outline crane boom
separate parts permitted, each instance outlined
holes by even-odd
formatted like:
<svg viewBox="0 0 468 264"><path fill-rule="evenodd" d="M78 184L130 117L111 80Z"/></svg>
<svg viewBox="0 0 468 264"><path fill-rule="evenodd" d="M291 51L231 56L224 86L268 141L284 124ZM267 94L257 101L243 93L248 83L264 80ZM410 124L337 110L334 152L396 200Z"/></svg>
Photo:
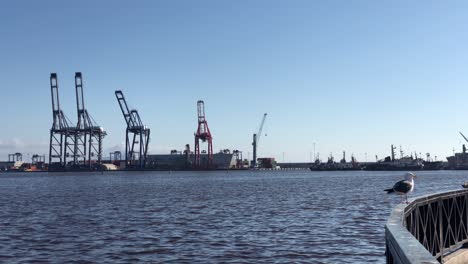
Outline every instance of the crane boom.
<svg viewBox="0 0 468 264"><path fill-rule="evenodd" d="M135 121L126 101L123 93L121 90L117 90L116 92L115 90L115 94L120 107L125 120L128 128L132 128L136 126Z"/></svg>
<svg viewBox="0 0 468 264"><path fill-rule="evenodd" d="M261 135L264 124L266 119L267 113L264 113L258 132L255 134L253 134L253 140L252 144L253 148L253 159L251 163L251 167L256 167L257 152L257 148Z"/></svg>
<svg viewBox="0 0 468 264"><path fill-rule="evenodd" d="M60 107L58 82L56 73L51 73L50 78L51 93L52 99L53 121L52 129L57 130L69 129L69 125L67 119Z"/></svg>
<svg viewBox="0 0 468 264"><path fill-rule="evenodd" d="M465 135L463 133L459 131L459 132L464 139L468 142L467 136L466 138Z"/></svg>
<svg viewBox="0 0 468 264"><path fill-rule="evenodd" d="M263 128L267 115L267 113L264 113L259 129L256 137L256 143L258 147L258 144L260 140L261 135Z"/></svg>

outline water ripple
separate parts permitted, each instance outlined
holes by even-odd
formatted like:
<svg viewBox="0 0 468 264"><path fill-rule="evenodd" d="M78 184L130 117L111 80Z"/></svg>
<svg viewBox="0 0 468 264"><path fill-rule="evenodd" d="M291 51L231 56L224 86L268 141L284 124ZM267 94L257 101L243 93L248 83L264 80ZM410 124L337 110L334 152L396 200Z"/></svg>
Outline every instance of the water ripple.
<svg viewBox="0 0 468 264"><path fill-rule="evenodd" d="M386 195L382 190L389 187L403 175L399 172L314 172L304 171L282 172L183 172L169 173L144 172L96 174L0 174L0 241L0 262L13 263L127 263L132 262L175 263L384 263L384 225L392 207L399 202L399 197ZM461 171L422 172L416 183L416 195L459 188L459 184L465 181L467 173Z"/></svg>

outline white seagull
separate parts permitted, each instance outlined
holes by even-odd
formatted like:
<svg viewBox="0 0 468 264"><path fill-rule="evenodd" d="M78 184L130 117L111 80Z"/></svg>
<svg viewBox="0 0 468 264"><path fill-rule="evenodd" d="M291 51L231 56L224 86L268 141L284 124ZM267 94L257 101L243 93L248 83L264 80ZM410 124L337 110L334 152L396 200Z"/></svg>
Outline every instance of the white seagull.
<svg viewBox="0 0 468 264"><path fill-rule="evenodd" d="M418 178L413 173L409 172L408 171L405 175L405 179L397 182L398 183L395 183L393 187L389 189L387 189L383 190L388 192L386 193L394 193L394 192L400 195L402 199L402 203L403 201L403 195L404 195L406 199L406 203L408 203L408 193L412 192L414 188L414 178Z"/></svg>

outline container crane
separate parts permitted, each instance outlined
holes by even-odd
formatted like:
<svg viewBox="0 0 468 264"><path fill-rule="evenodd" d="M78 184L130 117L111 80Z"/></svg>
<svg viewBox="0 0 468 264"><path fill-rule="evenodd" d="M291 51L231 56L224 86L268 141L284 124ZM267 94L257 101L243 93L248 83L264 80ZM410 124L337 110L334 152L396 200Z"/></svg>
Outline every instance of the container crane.
<svg viewBox="0 0 468 264"><path fill-rule="evenodd" d="M253 168L256 167L257 155L257 149L260 139L262 131L267 115L267 113L264 113L258 132L253 134L253 140L252 144L253 148L253 159L251 163L251 167Z"/></svg>
<svg viewBox="0 0 468 264"><path fill-rule="evenodd" d="M463 133L459 131L460 134L465 140L466 141L468 142L468 138L466 137L465 136ZM464 143L462 146L463 153L466 153L466 147Z"/></svg>
<svg viewBox="0 0 468 264"><path fill-rule="evenodd" d="M97 163L100 164L102 159L102 141L106 133L102 127L98 126L89 114L84 104L83 81L81 72L75 72L75 85L77 109L77 113L78 121L76 127L75 141L74 162L75 166L81 167L81 165L87 166L90 169L92 169L92 160L94 156L97 156Z"/></svg>
<svg viewBox="0 0 468 264"><path fill-rule="evenodd" d="M66 158L70 156L70 152L74 156L75 127L69 125L69 121L63 112L60 106L58 79L56 73L50 73L50 81L52 105L53 123L50 132L49 157L49 170L64 170L67 164Z"/></svg>
<svg viewBox="0 0 468 264"><path fill-rule="evenodd" d="M195 165L196 169L201 167L201 161L199 141L202 140L202 142L208 142L208 149L207 153L208 157L208 162L207 167L211 167L213 162L213 155L212 136L210 131L206 120L205 115L204 101L200 100L197 103L198 124L198 128L195 134Z"/></svg>
<svg viewBox="0 0 468 264"><path fill-rule="evenodd" d="M136 166L140 168L144 168L146 164L148 146L150 139L150 130L148 127L144 126L142 121L137 110L130 110L124 96L123 92L118 89L115 93L118 102L126 123L127 124L126 133L126 140L125 163L127 167L131 167ZM133 133L133 136L129 135ZM132 140L130 143L130 138ZM136 164L134 164L136 160Z"/></svg>

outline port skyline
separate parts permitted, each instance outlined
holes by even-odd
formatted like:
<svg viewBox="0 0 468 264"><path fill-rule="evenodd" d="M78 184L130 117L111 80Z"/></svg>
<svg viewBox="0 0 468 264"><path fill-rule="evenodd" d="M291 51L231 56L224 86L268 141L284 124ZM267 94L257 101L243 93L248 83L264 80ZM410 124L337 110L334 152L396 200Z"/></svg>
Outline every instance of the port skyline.
<svg viewBox="0 0 468 264"><path fill-rule="evenodd" d="M83 71L87 105L93 116L110 133L104 142L104 153L123 149L124 123L113 95L114 90L122 89L154 132L149 153L168 153L173 149L181 150L186 143L193 144L193 133L196 129L196 101L202 99L206 101L207 115L214 138L214 150L229 148L251 153L251 134L255 132L262 114L268 111L269 117L258 155L289 161L310 161L314 141L323 161L331 153L339 160L342 150L362 161L372 161L389 155L388 145L402 146L406 152L430 153L442 160L460 150L464 141L457 133L468 129L463 112L455 109L463 104L468 95L465 88L468 84L464 71L468 68L465 49L459 45L466 39L459 34L466 19L461 13L452 12L454 7L432 3L422 7L416 4L389 10L386 4L368 3L368 11L359 10L364 6L352 6L353 13L343 17L342 9L328 3L300 3L286 7L279 3L257 2L247 10L240 3L229 7L213 3L193 8L194 12L168 4L150 4L144 9L119 3L113 9L101 4L92 10L56 2L53 6L36 6L41 13L9 2L1 12L2 31L8 40L1 45L4 62L0 65L4 111L3 125L0 131L0 160L15 152L46 154L51 123L50 96L47 77L52 71L59 74L62 105L67 116L76 123L73 81L74 72ZM429 21L424 17L437 14L445 19ZM102 12L116 16L107 21L99 17ZM242 15L249 27L239 22L238 13ZM400 21L389 23L393 17L401 17ZM84 1L83 7L90 6L92 2ZM182 14L179 20L174 19L174 14ZM317 10L327 10L326 17ZM88 20L80 20L81 15L86 15ZM410 10L420 10L416 16ZM350 45L341 45L343 40Z"/></svg>

